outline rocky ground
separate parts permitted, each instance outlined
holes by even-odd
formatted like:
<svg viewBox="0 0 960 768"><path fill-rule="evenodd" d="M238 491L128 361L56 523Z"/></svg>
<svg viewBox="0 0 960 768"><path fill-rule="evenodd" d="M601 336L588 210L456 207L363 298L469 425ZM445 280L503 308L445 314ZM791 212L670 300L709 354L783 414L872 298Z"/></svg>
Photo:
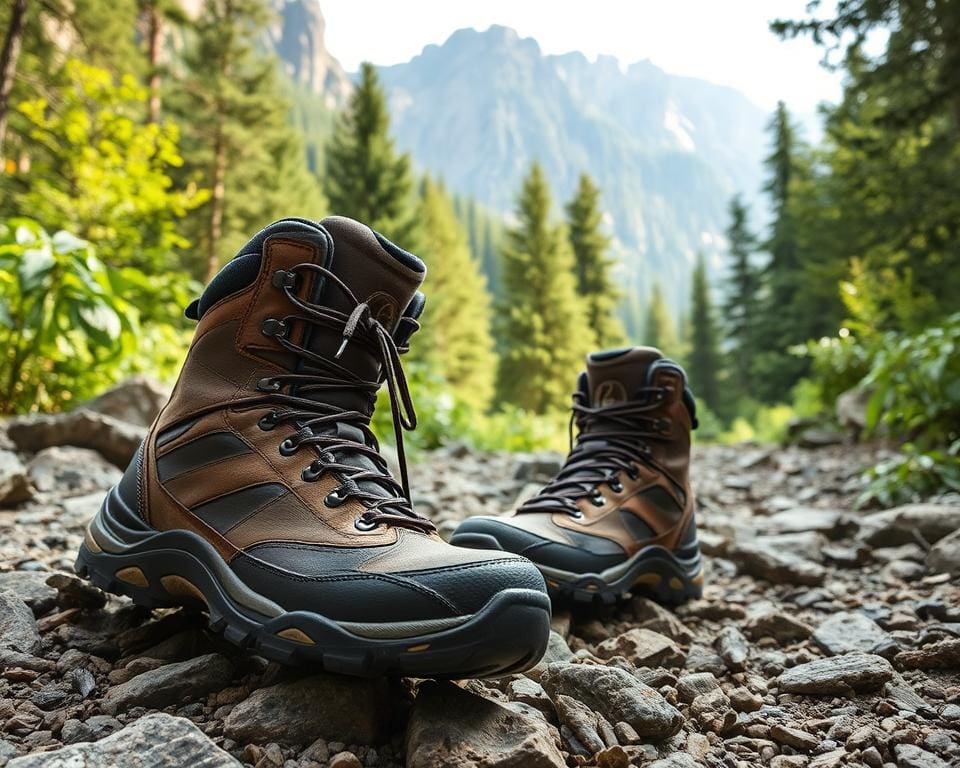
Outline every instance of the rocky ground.
<svg viewBox="0 0 960 768"><path fill-rule="evenodd" d="M0 434L0 766L255 766L259 768L456 767L552 768L562 766L686 768L701 766L931 768L960 764L960 497L947 497L891 510L853 512L861 468L876 458L874 449L837 446L815 450L708 446L697 451L694 468L708 581L704 598L671 613L639 595L617 608L556 614L548 656L531 672L499 680L456 684L406 680L361 680L279 667L235 648L205 630L203 616L176 611L149 612L89 586L72 575L73 555L106 487L112 484L163 394L140 381L72 415L9 421ZM419 508L448 532L466 514L503 512L556 468L558 456L477 454L459 445L422 457L412 476Z"/></svg>

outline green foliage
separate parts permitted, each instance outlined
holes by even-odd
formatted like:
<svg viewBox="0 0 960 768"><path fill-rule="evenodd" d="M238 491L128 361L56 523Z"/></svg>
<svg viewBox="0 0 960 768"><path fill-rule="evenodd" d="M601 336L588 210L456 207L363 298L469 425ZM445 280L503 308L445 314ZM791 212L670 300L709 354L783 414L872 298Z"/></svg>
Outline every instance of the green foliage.
<svg viewBox="0 0 960 768"><path fill-rule="evenodd" d="M680 343L671 314L664 299L662 290L659 282L655 282L651 291L644 326L644 344L658 348L668 356L679 357Z"/></svg>
<svg viewBox="0 0 960 768"><path fill-rule="evenodd" d="M727 233L731 266L726 300L722 306L725 322L726 336L730 344L729 354L732 379L737 397L751 398L754 394L755 386L753 374L759 307L760 274L752 259L756 248L756 240L748 225L748 213L739 196L735 196L730 203L730 222Z"/></svg>
<svg viewBox="0 0 960 768"><path fill-rule="evenodd" d="M75 232L79 237L96 243L102 257L114 266L133 266L143 269L157 269L168 263L171 253L189 244L179 231L179 221L204 200L205 194L192 187L176 187L170 174L183 163L177 147L179 130L173 123L145 125L142 121L145 91L130 74L115 79L110 72L70 59L64 67L65 84L47 97L22 102L18 107L25 123L22 146L32 159L28 170L16 175L10 182L13 193L2 208L5 215L26 212L53 228Z"/></svg>
<svg viewBox="0 0 960 768"><path fill-rule="evenodd" d="M879 506L886 507L922 500L945 490L960 492L960 439L945 449L922 450L912 443L905 443L897 455L870 468L865 475L866 486L856 501L859 507Z"/></svg>
<svg viewBox="0 0 960 768"><path fill-rule="evenodd" d="M690 333L690 350L687 360L687 371L692 388L699 400L703 401L709 408L715 410L721 407L720 397L721 359L716 322L707 279L705 262L702 254L699 254L692 281Z"/></svg>
<svg viewBox="0 0 960 768"><path fill-rule="evenodd" d="M411 250L416 250L416 222L410 157L405 154L398 154L390 134L389 116L385 96L373 65L365 62L361 69L361 79L346 108L338 120L326 154L325 189L332 209L336 214L348 216L363 221L390 239Z"/></svg>
<svg viewBox="0 0 960 768"><path fill-rule="evenodd" d="M508 231L503 257L503 292L500 333L503 352L498 380L498 393L502 400L538 414L567 409L576 375L583 364L583 357L594 345L591 331L582 320L584 316L583 306L576 292L572 255L564 228L551 220L551 195L541 167L535 163L524 182L518 203L516 226Z"/></svg>
<svg viewBox="0 0 960 768"><path fill-rule="evenodd" d="M442 186L428 179L423 182L420 206L422 245L420 253L428 267L424 291L427 297L421 331L417 337L414 351L423 350L421 354L449 385L454 396L472 404L477 411L485 411L493 394L497 363L491 332L491 302L485 283L467 245L466 236L455 215L452 202Z"/></svg>
<svg viewBox="0 0 960 768"><path fill-rule="evenodd" d="M623 345L626 340L625 332L616 314L622 295L613 282L612 271L614 264L609 255L611 238L603 232L600 204L600 191L587 174L581 174L575 195L566 208L569 237L574 257L578 292L586 306L586 322L593 331L599 348L609 348Z"/></svg>
<svg viewBox="0 0 960 768"><path fill-rule="evenodd" d="M37 222L26 219L12 219L0 225L0 331L4 352L0 362L0 413L59 410L96 394L122 377L144 367L159 375L181 362L186 342L173 326L155 321L144 339L138 307L126 298L131 295L142 296L161 287L134 269L110 270L97 258L91 245L62 230L50 237ZM180 285L179 301L187 290L186 285ZM156 354L161 346L165 354Z"/></svg>

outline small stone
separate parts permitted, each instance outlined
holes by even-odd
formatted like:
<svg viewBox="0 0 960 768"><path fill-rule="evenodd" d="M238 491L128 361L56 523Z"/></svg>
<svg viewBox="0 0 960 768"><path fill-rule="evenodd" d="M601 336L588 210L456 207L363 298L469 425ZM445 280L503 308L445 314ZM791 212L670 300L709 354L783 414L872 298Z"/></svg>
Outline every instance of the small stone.
<svg viewBox="0 0 960 768"><path fill-rule="evenodd" d="M205 768L241 768L241 764L229 754L218 747L189 720L161 713L144 716L120 731L94 742L75 743L52 752L40 752L16 758L7 763L7 768L50 768L57 766L115 766L136 764L137 768L179 768L183 766L195 766Z"/></svg>
<svg viewBox="0 0 960 768"><path fill-rule="evenodd" d="M678 752L648 764L645 768L701 768L700 764L692 758L689 754L682 752Z"/></svg>
<svg viewBox="0 0 960 768"><path fill-rule="evenodd" d="M960 529L941 539L932 546L926 558L926 564L933 573L947 573L956 576L960 576Z"/></svg>
<svg viewBox="0 0 960 768"><path fill-rule="evenodd" d="M737 712L753 712L759 710L763 705L763 698L758 694L752 692L748 689L743 687L737 687L729 693L731 705Z"/></svg>
<svg viewBox="0 0 960 768"><path fill-rule="evenodd" d="M690 647L685 664L685 669L691 672L708 672L717 677L723 676L727 672L727 668L723 660L712 649L694 642Z"/></svg>
<svg viewBox="0 0 960 768"><path fill-rule="evenodd" d="M685 655L676 643L668 637L648 629L634 628L618 636L602 642L597 646L596 655L603 659L609 659L615 656L623 656L636 666L657 666L675 667L682 666L685 660Z"/></svg>
<svg viewBox="0 0 960 768"><path fill-rule="evenodd" d="M790 615L777 610L768 610L750 617L745 626L745 634L753 640L758 640L763 637L771 637L783 644L803 640L809 637L813 631L809 625Z"/></svg>
<svg viewBox="0 0 960 768"><path fill-rule="evenodd" d="M922 503L906 505L862 517L860 538L872 547L886 547L914 543L918 534L928 543L933 544L960 529L960 505L942 505Z"/></svg>
<svg viewBox="0 0 960 768"><path fill-rule="evenodd" d="M601 714L610 722L625 722L632 726L641 737L657 740L669 738L679 730L683 722L681 714L656 691L640 682L626 671L609 667L563 663L550 664L540 681L553 701L561 694L570 696L584 703L592 710Z"/></svg>
<svg viewBox="0 0 960 768"><path fill-rule="evenodd" d="M352 743L376 743L385 737L389 724L389 692L386 680L353 678L330 674L318 674L255 690L249 697L235 706L224 722L224 735L241 743L274 740L281 744L302 744L323 736L342 739Z"/></svg>
<svg viewBox="0 0 960 768"><path fill-rule="evenodd" d="M10 592L0 592L0 648L5 648L26 654L33 654L39 646L40 636L32 610L25 603Z"/></svg>
<svg viewBox="0 0 960 768"><path fill-rule="evenodd" d="M862 761L870 768L882 768L884 763L883 758L879 751L876 747L872 746L863 750L861 754Z"/></svg>
<svg viewBox="0 0 960 768"><path fill-rule="evenodd" d="M102 608L106 603L106 596L103 591L86 581L72 575L58 572L49 576L46 581L47 585L57 590L58 594L57 602L60 607L65 609L74 607L83 609L96 610Z"/></svg>
<svg viewBox="0 0 960 768"><path fill-rule="evenodd" d="M82 699L90 695L96 689L96 681L92 673L87 669L82 668L72 669L69 675L70 682L74 690L79 694Z"/></svg>
<svg viewBox="0 0 960 768"><path fill-rule="evenodd" d="M31 482L37 490L46 493L54 493L60 496L78 496L93 492L102 492L119 481L121 474L120 470L93 450L74 446L57 446L43 449L28 462L27 469Z"/></svg>
<svg viewBox="0 0 960 768"><path fill-rule="evenodd" d="M681 643L688 643L694 638L690 631L677 616L667 609L649 598L641 596L634 596L628 605L639 627L651 630Z"/></svg>
<svg viewBox="0 0 960 768"><path fill-rule="evenodd" d="M406 768L488 768L514 766L528 768L565 768L565 763L556 746L548 724L539 717L529 717L449 683L427 682L421 684L409 718L406 742Z"/></svg>
<svg viewBox="0 0 960 768"><path fill-rule="evenodd" d="M604 748L604 742L598 732L598 723L596 714L587 706L569 696L560 694L553 698L560 723L566 727L583 747L587 750L586 754L592 755Z"/></svg>
<svg viewBox="0 0 960 768"><path fill-rule="evenodd" d="M34 571L17 570L0 573L0 591L7 591L12 593L27 604L31 609L35 616L41 616L54 608L56 603L57 591L45 583L49 573L42 571Z"/></svg>
<svg viewBox="0 0 960 768"><path fill-rule="evenodd" d="M818 586L824 582L826 573L822 566L793 553L752 542L745 542L734 545L730 557L744 574L765 580L775 584L792 584L808 586Z"/></svg>
<svg viewBox="0 0 960 768"><path fill-rule="evenodd" d="M626 751L619 745L614 745L601 750L595 755L594 759L598 768L629 768L630 764L630 758Z"/></svg>
<svg viewBox="0 0 960 768"><path fill-rule="evenodd" d="M25 501L31 497L32 491L25 466L15 452L0 448L0 505L9 506Z"/></svg>
<svg viewBox="0 0 960 768"><path fill-rule="evenodd" d="M357 756L351 752L344 751L335 755L330 759L329 768L363 768L363 765Z"/></svg>
<svg viewBox="0 0 960 768"><path fill-rule="evenodd" d="M819 746L820 740L816 737L800 729L785 726L775 722L770 729L770 738L779 743L801 751L811 751Z"/></svg>
<svg viewBox="0 0 960 768"><path fill-rule="evenodd" d="M749 651L749 646L746 639L735 626L728 626L721 630L715 641L715 648L728 669L733 672L740 672L745 670Z"/></svg>
<svg viewBox="0 0 960 768"><path fill-rule="evenodd" d="M783 692L822 695L831 694L848 695L853 691L861 691L877 689L892 678L894 671L887 659L870 654L853 653L813 661L798 665L782 673L778 680L778 686Z"/></svg>
<svg viewBox="0 0 960 768"><path fill-rule="evenodd" d="M819 625L813 634L814 641L831 656L857 651L868 653L889 643L892 638L872 620L862 613L856 612L834 614Z"/></svg>
<svg viewBox="0 0 960 768"><path fill-rule="evenodd" d="M912 744L896 744L894 748L898 768L949 768L948 764L936 755Z"/></svg>
<svg viewBox="0 0 960 768"><path fill-rule="evenodd" d="M180 704L186 697L195 698L223 688L230 682L234 673L233 664L226 658L217 654L210 654L181 662L162 666L145 672L120 685L109 688L103 700L103 710L110 714L125 711L133 707L163 708L171 704Z"/></svg>
<svg viewBox="0 0 960 768"><path fill-rule="evenodd" d="M682 702L689 703L699 696L719 688L719 684L715 676L709 673L696 673L681 677L677 682L676 687L679 698Z"/></svg>
<svg viewBox="0 0 960 768"><path fill-rule="evenodd" d="M960 638L944 640L915 650L903 651L897 654L894 660L899 667L910 669L953 669L960 668Z"/></svg>
<svg viewBox="0 0 960 768"><path fill-rule="evenodd" d="M547 648L544 655L538 663L524 674L535 681L539 681L540 677L549 664L556 662L563 662L568 661L575 656L566 641L562 636L555 631L551 631L548 640Z"/></svg>

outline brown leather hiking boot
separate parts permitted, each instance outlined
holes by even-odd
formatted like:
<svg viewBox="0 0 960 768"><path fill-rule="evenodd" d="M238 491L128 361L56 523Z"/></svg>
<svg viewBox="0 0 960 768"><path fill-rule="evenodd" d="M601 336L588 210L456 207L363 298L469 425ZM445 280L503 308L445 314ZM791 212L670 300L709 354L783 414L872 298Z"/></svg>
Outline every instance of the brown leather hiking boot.
<svg viewBox="0 0 960 768"><path fill-rule="evenodd" d="M410 507L400 429L415 427L415 416L399 360L423 308L423 263L362 224L333 216L319 223L284 219L259 232L213 280L187 313L199 323L176 388L119 484L109 492L80 549L76 570L102 587L150 607L194 604L208 611L211 626L231 640L282 662L315 662L332 671L363 675L396 674L430 677L492 676L529 668L543 655L549 632L549 599L537 568L520 556L450 546ZM377 390L384 379L389 390L403 476L399 483L391 476L369 427Z"/></svg>
<svg viewBox="0 0 960 768"><path fill-rule="evenodd" d="M694 514L694 496L689 480L690 432L696 425L694 397L686 386L685 371L652 348L637 347L590 354L573 400L573 416L580 432L559 474L534 497L528 500L510 517L474 517L461 523L450 542L466 547L485 547L523 555L534 561L544 575L552 596L576 601L612 603L630 591L647 593L663 603L676 604L702 594L702 571Z"/></svg>

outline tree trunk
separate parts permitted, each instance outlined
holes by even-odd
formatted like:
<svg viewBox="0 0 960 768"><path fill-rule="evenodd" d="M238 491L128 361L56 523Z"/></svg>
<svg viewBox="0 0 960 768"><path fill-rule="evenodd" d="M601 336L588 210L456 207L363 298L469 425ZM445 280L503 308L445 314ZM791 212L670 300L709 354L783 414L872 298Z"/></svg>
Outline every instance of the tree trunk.
<svg viewBox="0 0 960 768"><path fill-rule="evenodd" d="M14 0L11 12L10 23L4 38L2 50L0 50L0 172L2 172L2 165L4 157L4 147L8 118L8 104L14 81L22 42L24 25L27 7L27 0Z"/></svg>
<svg viewBox="0 0 960 768"><path fill-rule="evenodd" d="M211 202L208 235L208 244L206 281L209 282L217 272L219 268L218 248L221 237L225 195L226 145L222 124L218 124L216 131L214 143L214 155Z"/></svg>
<svg viewBox="0 0 960 768"><path fill-rule="evenodd" d="M161 101L160 96L161 78L159 66L163 34L163 19L155 1L147 10L147 24L149 77L148 86L148 110L147 119L148 123L158 123L160 118Z"/></svg>

